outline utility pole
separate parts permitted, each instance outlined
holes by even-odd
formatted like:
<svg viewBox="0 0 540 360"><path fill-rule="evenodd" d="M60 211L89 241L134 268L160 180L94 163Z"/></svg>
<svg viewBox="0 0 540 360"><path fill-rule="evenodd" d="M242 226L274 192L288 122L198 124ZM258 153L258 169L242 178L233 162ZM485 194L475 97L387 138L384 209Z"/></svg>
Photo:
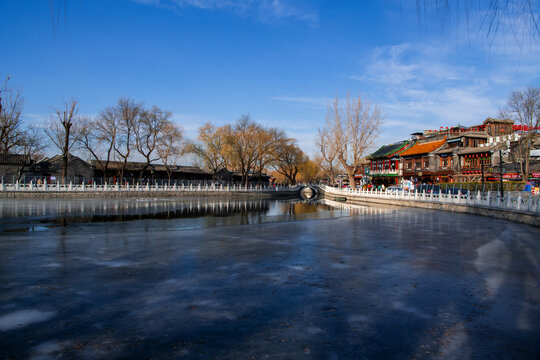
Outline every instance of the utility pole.
<svg viewBox="0 0 540 360"><path fill-rule="evenodd" d="M499 152L499 156L500 180L500 185L501 201L504 197L503 180L503 169L502 164L503 166L502 159L502 151L500 148Z"/></svg>

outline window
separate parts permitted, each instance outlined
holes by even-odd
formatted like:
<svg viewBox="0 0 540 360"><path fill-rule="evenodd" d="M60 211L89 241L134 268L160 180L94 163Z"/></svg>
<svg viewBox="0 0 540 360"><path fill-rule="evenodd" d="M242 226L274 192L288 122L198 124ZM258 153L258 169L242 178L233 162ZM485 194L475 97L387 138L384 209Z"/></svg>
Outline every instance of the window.
<svg viewBox="0 0 540 360"><path fill-rule="evenodd" d="M429 159L424 159L423 164L424 162L424 168L427 169L429 168Z"/></svg>

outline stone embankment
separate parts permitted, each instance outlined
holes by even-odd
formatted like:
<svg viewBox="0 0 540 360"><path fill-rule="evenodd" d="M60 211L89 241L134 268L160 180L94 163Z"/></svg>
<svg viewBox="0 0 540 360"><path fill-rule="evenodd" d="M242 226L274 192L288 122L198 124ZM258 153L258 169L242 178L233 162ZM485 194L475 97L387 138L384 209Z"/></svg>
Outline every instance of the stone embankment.
<svg viewBox="0 0 540 360"><path fill-rule="evenodd" d="M540 204L538 198L515 196L509 193L504 198L483 194L454 194L420 194L402 192L398 193L390 193L371 191L342 190L326 186L320 186L320 195L325 199L344 201L348 204L364 205L369 204L375 204L412 207L457 212L503 219L540 227Z"/></svg>

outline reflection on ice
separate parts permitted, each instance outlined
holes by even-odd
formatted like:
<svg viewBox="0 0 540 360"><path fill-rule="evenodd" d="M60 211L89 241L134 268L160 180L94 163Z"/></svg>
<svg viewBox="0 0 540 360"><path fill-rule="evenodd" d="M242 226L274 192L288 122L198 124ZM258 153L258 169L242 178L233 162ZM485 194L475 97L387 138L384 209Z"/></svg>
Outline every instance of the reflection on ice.
<svg viewBox="0 0 540 360"><path fill-rule="evenodd" d="M343 206L335 207L331 204L323 202L280 201L265 199L178 199L90 199L68 200L0 200L0 233L43 231L51 227L66 226L73 224L82 224L112 222L123 222L137 220L168 220L166 227L173 227L177 224L184 229L192 229L225 225L246 224L253 224L276 221L285 221L345 216L351 213L357 214L357 211ZM375 214L379 212L371 210L363 213Z"/></svg>

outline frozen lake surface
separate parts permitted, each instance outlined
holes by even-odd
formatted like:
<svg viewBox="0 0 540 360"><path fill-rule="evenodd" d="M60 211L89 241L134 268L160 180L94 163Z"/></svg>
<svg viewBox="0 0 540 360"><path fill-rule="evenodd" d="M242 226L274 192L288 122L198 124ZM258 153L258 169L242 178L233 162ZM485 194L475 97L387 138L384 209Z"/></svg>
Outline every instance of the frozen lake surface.
<svg viewBox="0 0 540 360"><path fill-rule="evenodd" d="M350 210L288 201L252 200L158 200L0 201L0 359L174 359L313 359L540 359L540 229L485 217L409 208L365 207Z"/></svg>

